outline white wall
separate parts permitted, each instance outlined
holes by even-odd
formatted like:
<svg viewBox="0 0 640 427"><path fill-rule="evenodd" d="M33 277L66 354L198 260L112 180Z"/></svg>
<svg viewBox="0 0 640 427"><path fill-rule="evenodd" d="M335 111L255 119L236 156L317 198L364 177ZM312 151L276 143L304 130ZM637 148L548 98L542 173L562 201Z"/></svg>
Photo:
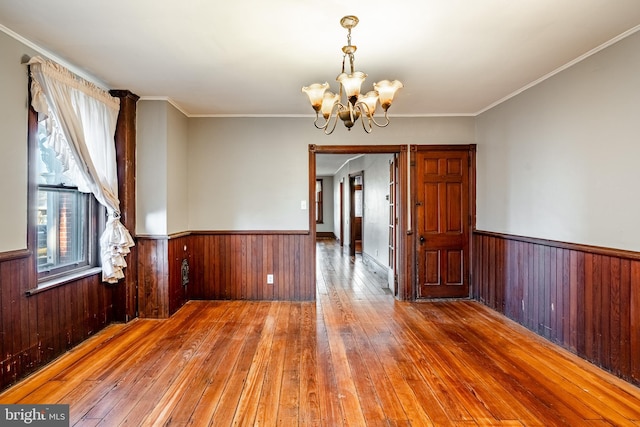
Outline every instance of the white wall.
<svg viewBox="0 0 640 427"><path fill-rule="evenodd" d="M0 192L2 199L0 206L0 252L26 249L28 168L27 131L28 101L28 77L27 66L22 64L23 55L34 56L35 52L4 33L0 31L0 129L2 133L0 140Z"/></svg>
<svg viewBox="0 0 640 427"><path fill-rule="evenodd" d="M373 258L382 266L388 266L389 232L389 161L394 156L386 154L364 155L364 199L363 244L363 252Z"/></svg>
<svg viewBox="0 0 640 427"><path fill-rule="evenodd" d="M376 129L372 134L367 134L355 127L351 132L340 128L328 137L313 127L312 118L189 118L189 226L191 230L309 230L309 213L300 209L301 201L308 202L308 145L456 144L474 143L474 119L470 117L444 118L393 118L388 128Z"/></svg>
<svg viewBox="0 0 640 427"><path fill-rule="evenodd" d="M137 201L136 208L136 233L140 235L148 235L163 236L188 231L188 172L187 154L188 118L169 103L161 100L140 100L137 105L137 121L136 186Z"/></svg>
<svg viewBox="0 0 640 427"><path fill-rule="evenodd" d="M191 118L189 122L189 196L189 226L191 230L309 230L308 169L308 145L313 140L306 140L296 131L294 120L284 119L241 118ZM308 209L301 209L302 200L306 203Z"/></svg>
<svg viewBox="0 0 640 427"><path fill-rule="evenodd" d="M168 103L164 101L141 101L137 102L136 169L136 234L143 235L167 235L167 113Z"/></svg>
<svg viewBox="0 0 640 427"><path fill-rule="evenodd" d="M188 216L189 207L188 202L188 127L189 119L181 112L174 107L170 105L167 112L167 193L167 234L172 234L189 231Z"/></svg>
<svg viewBox="0 0 640 427"><path fill-rule="evenodd" d="M614 248L640 251L640 189L640 168L638 164L640 151L640 32L625 39L483 114L477 118L477 136L478 144L477 229Z"/></svg>

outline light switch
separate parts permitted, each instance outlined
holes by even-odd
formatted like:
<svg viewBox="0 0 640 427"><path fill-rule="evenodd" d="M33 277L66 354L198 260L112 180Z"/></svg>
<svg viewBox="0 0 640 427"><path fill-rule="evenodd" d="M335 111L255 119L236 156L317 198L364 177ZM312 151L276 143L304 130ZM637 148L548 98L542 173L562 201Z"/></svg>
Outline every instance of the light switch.
<svg viewBox="0 0 640 427"><path fill-rule="evenodd" d="M301 210L305 210L307 209L307 205L306 200L302 200L301 203Z"/></svg>

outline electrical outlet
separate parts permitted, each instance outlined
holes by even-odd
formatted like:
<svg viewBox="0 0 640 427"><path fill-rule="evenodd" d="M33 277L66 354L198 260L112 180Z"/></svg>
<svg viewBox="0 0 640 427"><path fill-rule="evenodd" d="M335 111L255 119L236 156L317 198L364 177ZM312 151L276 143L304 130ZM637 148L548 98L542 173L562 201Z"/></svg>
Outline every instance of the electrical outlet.
<svg viewBox="0 0 640 427"><path fill-rule="evenodd" d="M267 277L267 284L274 284L274 278L273 274L268 274Z"/></svg>

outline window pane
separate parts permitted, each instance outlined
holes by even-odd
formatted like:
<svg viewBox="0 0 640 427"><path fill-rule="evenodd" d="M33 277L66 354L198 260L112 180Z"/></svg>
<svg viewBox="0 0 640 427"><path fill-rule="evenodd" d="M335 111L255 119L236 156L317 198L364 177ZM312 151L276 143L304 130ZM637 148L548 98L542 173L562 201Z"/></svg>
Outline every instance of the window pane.
<svg viewBox="0 0 640 427"><path fill-rule="evenodd" d="M88 195L81 193L74 189L40 188L38 195L38 272L48 271L54 268L84 265L88 262L87 252L88 223L87 219L88 207Z"/></svg>
<svg viewBox="0 0 640 427"><path fill-rule="evenodd" d="M34 162L29 164L38 190L35 198L37 215L36 234L36 248L38 281L45 286L67 275L94 267L99 265L98 253L100 232L104 229L104 209L98 205L93 195L78 191L79 182L74 179L80 176L73 154L69 151L65 137L51 120L39 121L35 138L31 138Z"/></svg>
<svg viewBox="0 0 640 427"><path fill-rule="evenodd" d="M362 190L355 190L355 217L362 217L363 215L363 197Z"/></svg>

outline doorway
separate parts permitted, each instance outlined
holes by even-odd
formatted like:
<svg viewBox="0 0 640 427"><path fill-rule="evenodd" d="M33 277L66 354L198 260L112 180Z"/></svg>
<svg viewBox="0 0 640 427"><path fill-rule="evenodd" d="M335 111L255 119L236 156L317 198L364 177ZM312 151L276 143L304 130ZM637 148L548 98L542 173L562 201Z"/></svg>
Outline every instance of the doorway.
<svg viewBox="0 0 640 427"><path fill-rule="evenodd" d="M396 186L394 203L389 203L388 210L396 209L394 224L389 222L389 241L393 248L395 262L396 297L400 300L469 297L471 291L470 262L472 258L471 234L475 221L475 144L465 145L397 145L363 146L323 146L309 145L309 199L314 202L315 191L316 154L346 154L395 153L394 171L389 173L389 186ZM312 249L315 255L315 221L310 217ZM350 197L349 190L345 188L345 202L349 203ZM349 224L346 224L345 239L349 238Z"/></svg>
<svg viewBox="0 0 640 427"><path fill-rule="evenodd" d="M350 256L355 256L358 254L362 254L363 242L363 227L364 187L364 172L361 171L349 176L350 190L350 245L349 243Z"/></svg>
<svg viewBox="0 0 640 427"><path fill-rule="evenodd" d="M335 195L334 199L336 216L334 225L336 239L339 235L340 244L345 246L344 251L345 255L354 255L358 252L358 262L366 261L371 266L371 256L378 263L379 271L388 281L388 289L399 299L413 299L413 292L409 289L408 274L397 274L402 269L409 269L405 259L409 240L405 237L400 236L407 227L406 207L408 186L408 145L346 146L321 146L309 145L309 176L315 183L316 173L316 155L320 172L325 159L342 154L353 161L352 165L334 176ZM397 169L397 179L390 186L389 175L389 157ZM368 228L366 221L367 211L371 223ZM393 200L397 202L393 209L389 209ZM365 201L360 207L356 199ZM366 173L367 168L371 168L371 175ZM310 191L309 196L313 197L315 192ZM362 168L359 162L364 162Z"/></svg>

